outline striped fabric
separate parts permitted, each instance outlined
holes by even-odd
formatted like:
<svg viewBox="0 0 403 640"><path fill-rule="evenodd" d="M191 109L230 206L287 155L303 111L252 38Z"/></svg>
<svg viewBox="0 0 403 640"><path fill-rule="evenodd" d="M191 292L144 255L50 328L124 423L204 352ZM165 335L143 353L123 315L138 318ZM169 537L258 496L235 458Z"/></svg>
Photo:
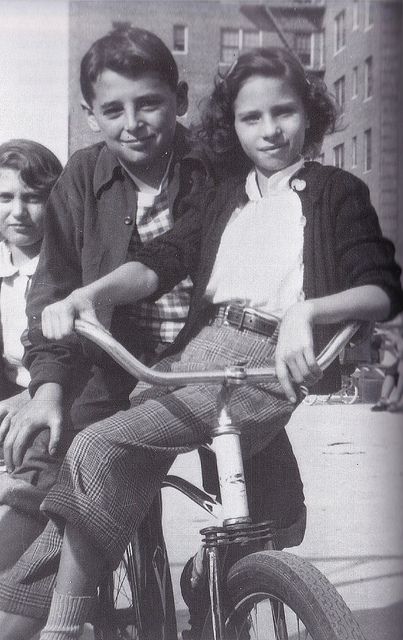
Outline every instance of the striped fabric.
<svg viewBox="0 0 403 640"><path fill-rule="evenodd" d="M174 459L178 454L186 452L209 440L211 426L216 418L216 400L219 386L202 384L178 388L155 388L144 384L138 386L132 396L132 407L86 429L76 436L63 464L58 484L51 490L43 504L43 509L57 522L69 521L88 535L102 551L112 567L117 565L130 538L146 513ZM277 334L270 339L245 331L241 332L216 320L213 325L205 328L185 349L179 359L167 359L159 365L173 370L211 368L246 361L251 366L261 366L273 359ZM286 399L278 382L236 388L231 405L233 414L242 430L241 442L244 455L249 456L262 449L287 423L294 408ZM25 582L40 579L54 571L60 549L61 535L54 522L50 521L44 533L23 556L13 572L13 578Z"/></svg>

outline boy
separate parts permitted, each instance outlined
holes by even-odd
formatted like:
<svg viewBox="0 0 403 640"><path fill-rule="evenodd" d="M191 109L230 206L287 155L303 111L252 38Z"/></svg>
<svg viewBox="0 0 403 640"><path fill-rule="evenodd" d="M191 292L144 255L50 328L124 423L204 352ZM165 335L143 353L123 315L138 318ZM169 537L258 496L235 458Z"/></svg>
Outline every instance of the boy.
<svg viewBox="0 0 403 640"><path fill-rule="evenodd" d="M83 105L91 129L102 134L104 141L76 153L69 162L49 201L46 232L37 275L32 287L28 307L30 329L26 343L26 364L30 369L32 401L13 419L5 442L7 467L10 471L23 463L27 445L37 433L49 435L49 460L53 461L55 452L62 455L77 429L128 406L128 396L134 382L115 365L77 339L60 342L45 342L40 329L41 311L51 302L64 298L75 289L100 278L136 255L136 248L169 229L180 212L177 203L188 194L215 181L214 168L207 155L200 150L192 150L186 132L176 121L187 109L187 86L179 81L176 64L170 52L158 38L147 31L128 27L116 29L93 44L82 60L80 81L84 101ZM120 308L114 311L101 310L100 319L127 348L147 362L152 362L176 336L187 315L191 284L187 279L157 301L149 300L135 307ZM0 583L0 609L10 613L0 615L4 638L25 637L40 627L47 614L50 598L51 582L44 580L31 587L15 584L12 567ZM284 433L280 445L285 459L282 468L293 468L300 507L302 502L298 470Z"/></svg>

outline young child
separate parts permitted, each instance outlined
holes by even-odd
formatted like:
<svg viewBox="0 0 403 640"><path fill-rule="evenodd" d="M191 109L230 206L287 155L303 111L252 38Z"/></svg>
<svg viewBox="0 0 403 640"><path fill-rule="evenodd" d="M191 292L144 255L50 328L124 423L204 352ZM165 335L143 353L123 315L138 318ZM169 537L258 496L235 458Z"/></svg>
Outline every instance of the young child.
<svg viewBox="0 0 403 640"><path fill-rule="evenodd" d="M383 238L364 183L341 169L303 161L310 148L320 142L334 115L323 84L309 82L300 63L287 51L271 47L242 54L225 77L219 81L209 103L206 135L229 155L244 154L250 169L243 175L233 175L195 200L171 231L137 252L137 258L45 309L42 315L43 333L50 339L61 339L72 333L75 317L93 321L111 305L128 305L169 290L187 274L192 274L194 289L188 321L161 367L226 365L242 359L254 368L275 357L278 381L254 387L240 387L233 395L232 410L238 424L248 426L240 437L245 458L265 446L286 423L297 405L299 384L311 384L320 376L314 350L322 345L332 324L352 319L384 321L402 309L402 293L392 244ZM198 385L187 388L139 389L130 409L85 429L76 437L64 460L59 478L41 507L51 519L46 532L56 538L64 522L64 537L57 581L47 625L41 635L42 640L77 639L103 568L117 564L133 531L143 518L176 454L208 442L218 390L215 385ZM21 559L22 580L33 580L41 565L41 539L33 545L35 562L31 568L32 553ZM254 310L245 314L243 326L236 320L246 307ZM44 569L52 554L43 555Z"/></svg>
<svg viewBox="0 0 403 640"><path fill-rule="evenodd" d="M23 366L23 348L20 338L27 327L26 300L32 277L37 267L43 234L45 205L51 190L62 170L62 165L54 154L43 145L31 140L14 139L0 145L0 233L2 239L0 243L0 319L1 323L0 392L0 442L2 443L9 427L12 416L28 402L30 397L27 388L30 381L29 371ZM45 493L41 492L42 478L33 473L34 457L28 455L27 462L31 475L36 475L31 484L24 481L24 474L17 471L9 475L3 469L0 476L0 570L19 557L26 547L42 529L33 522L31 532L24 527L25 518L12 508L17 504L29 513L37 511ZM22 536L16 536L16 531L22 531ZM25 547L20 541L26 538Z"/></svg>
<svg viewBox="0 0 403 640"><path fill-rule="evenodd" d="M30 390L33 399L12 419L5 441L9 474L16 470L30 483L33 451L40 460L40 471L47 479L49 488L68 444L83 426L129 407L129 393L134 385L133 379L96 350L74 338L44 339L41 330L41 314L44 307L65 297L78 287L87 286L135 257L142 246L172 227L180 212L178 203L218 179L209 154L192 148L188 133L176 121L177 116L184 114L187 106L187 86L179 80L176 64L168 48L153 33L130 27L116 29L93 44L82 60L80 82L84 100L83 105L90 128L101 133L104 141L74 153L48 201L45 235L38 267L28 301L29 329L25 360L31 376ZM185 277L168 291L135 305L123 305L102 315L103 322L128 349L149 363L176 337L187 316L191 284ZM52 590L51 578L28 586L16 583L13 564L10 560L10 568L0 579L0 623L3 640L27 637L42 625L47 616ZM262 457L262 464L268 465L277 490L273 496L261 500L267 518L272 510L284 513L284 526L294 522L304 505L302 488L297 465L286 435L283 431L276 439L276 449L269 449ZM23 526L43 527L44 519L37 507L35 519ZM24 536L28 546L34 537ZM278 455L279 462L273 464L273 455ZM157 525L159 512L154 513Z"/></svg>
<svg viewBox="0 0 403 640"><path fill-rule="evenodd" d="M0 243L0 312L2 332L1 340L2 346L0 375L1 379L0 396L2 400L21 393L29 386L29 373L22 363L23 348L19 338L28 325L25 310L27 293L38 262L43 233L43 223L45 203L54 184L62 170L62 165L51 151L37 142L23 139L14 139L0 145L0 234L2 239ZM9 414L10 403L2 401L0 407L0 414L2 418Z"/></svg>

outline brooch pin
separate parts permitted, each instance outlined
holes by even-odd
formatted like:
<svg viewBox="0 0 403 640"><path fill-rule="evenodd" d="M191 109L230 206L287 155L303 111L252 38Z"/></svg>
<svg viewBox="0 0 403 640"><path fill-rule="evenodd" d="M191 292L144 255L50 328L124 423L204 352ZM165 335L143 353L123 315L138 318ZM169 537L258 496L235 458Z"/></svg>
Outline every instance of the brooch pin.
<svg viewBox="0 0 403 640"><path fill-rule="evenodd" d="M291 188L295 191L302 191L306 188L306 184L305 180L304 180L296 178L291 181Z"/></svg>

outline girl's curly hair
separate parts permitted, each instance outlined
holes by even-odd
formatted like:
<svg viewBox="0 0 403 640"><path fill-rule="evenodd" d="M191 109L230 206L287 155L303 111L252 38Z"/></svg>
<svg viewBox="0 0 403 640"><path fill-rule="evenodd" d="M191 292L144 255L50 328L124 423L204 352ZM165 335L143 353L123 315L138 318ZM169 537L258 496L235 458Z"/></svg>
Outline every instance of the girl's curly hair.
<svg viewBox="0 0 403 640"><path fill-rule="evenodd" d="M287 79L302 100L310 126L306 131L303 152L307 155L317 155L325 133L334 131L337 118L337 106L335 100L328 92L325 83L319 78L312 74L308 76L297 57L287 50L279 47L255 48L241 55L224 75L217 75L213 92L203 103L201 113L201 125L198 132L199 138L210 146L216 154L229 156L232 162L237 160L245 162L245 157L235 132L233 104L244 82L254 75Z"/></svg>

